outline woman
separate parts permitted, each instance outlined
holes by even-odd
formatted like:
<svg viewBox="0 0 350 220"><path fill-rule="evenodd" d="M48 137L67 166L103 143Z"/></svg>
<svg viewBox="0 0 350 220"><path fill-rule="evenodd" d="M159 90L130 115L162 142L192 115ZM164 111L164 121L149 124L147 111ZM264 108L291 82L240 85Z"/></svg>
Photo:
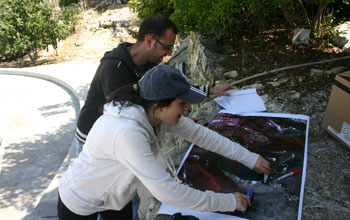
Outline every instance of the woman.
<svg viewBox="0 0 350 220"><path fill-rule="evenodd" d="M190 108L189 104L201 103L206 97L201 91L189 85L185 77L177 69L163 65L150 69L137 84L125 87L112 94L111 101L104 106L104 114L97 120L89 134L83 151L63 176L59 188L58 216L60 220L71 219L96 219L97 213L101 213L104 220L113 219L132 219L131 202L141 182L160 201L174 207L204 211L244 211L250 203L249 198L245 195L237 192L232 194L216 193L209 191L202 192L176 181L176 171L171 160L167 164L174 177L169 174L156 159L156 155L160 150L165 132L172 132L199 146L239 162L260 173L270 173L270 165L265 159L216 133L182 116L183 112Z"/></svg>

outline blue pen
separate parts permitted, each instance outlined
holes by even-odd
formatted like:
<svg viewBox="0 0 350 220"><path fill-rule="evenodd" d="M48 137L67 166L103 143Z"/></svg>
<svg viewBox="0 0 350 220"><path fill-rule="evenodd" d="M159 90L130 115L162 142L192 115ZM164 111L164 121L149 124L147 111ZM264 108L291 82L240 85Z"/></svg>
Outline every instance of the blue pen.
<svg viewBox="0 0 350 220"><path fill-rule="evenodd" d="M249 189L246 195L247 195L249 199L251 199L252 191L252 189Z"/></svg>
<svg viewBox="0 0 350 220"><path fill-rule="evenodd" d="M246 194L248 197L250 201L251 199L252 193L252 189L249 189ZM245 215L245 211L244 212L243 210L242 215ZM248 208L248 207L247 206L247 208Z"/></svg>

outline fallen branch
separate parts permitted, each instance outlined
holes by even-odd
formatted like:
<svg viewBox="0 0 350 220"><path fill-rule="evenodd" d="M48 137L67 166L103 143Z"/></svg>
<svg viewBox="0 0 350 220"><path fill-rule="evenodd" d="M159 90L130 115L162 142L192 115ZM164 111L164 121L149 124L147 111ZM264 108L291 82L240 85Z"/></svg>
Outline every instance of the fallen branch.
<svg viewBox="0 0 350 220"><path fill-rule="evenodd" d="M268 71L265 71L261 73L256 74L252 76L247 77L233 82L232 85L235 85L249 80L252 79L267 75L267 74L274 73L278 72L295 68L303 67L308 66L320 64L330 62L346 59L349 59L350 57L350 56L345 56L347 57L338 58L327 60L315 62L303 64L295 65L281 68Z"/></svg>

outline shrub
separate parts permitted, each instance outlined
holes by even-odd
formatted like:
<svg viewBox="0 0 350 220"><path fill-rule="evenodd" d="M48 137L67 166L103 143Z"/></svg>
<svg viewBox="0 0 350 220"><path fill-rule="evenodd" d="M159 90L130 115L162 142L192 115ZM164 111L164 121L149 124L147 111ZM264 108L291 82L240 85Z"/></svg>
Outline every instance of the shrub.
<svg viewBox="0 0 350 220"><path fill-rule="evenodd" d="M63 39L68 36L73 32L74 32L76 25L78 25L80 20L80 17L78 11L76 10L78 9L66 7L68 8L64 8L62 12L60 17L60 21L63 23L62 28L62 39Z"/></svg>
<svg viewBox="0 0 350 220"><path fill-rule="evenodd" d="M78 0L59 0L59 6L62 7L68 6L73 3L77 3L80 1Z"/></svg>
<svg viewBox="0 0 350 220"><path fill-rule="evenodd" d="M171 15L171 19L178 25L181 32L186 34L189 31L199 31L205 33L214 34L218 38L228 33L236 33L241 29L241 25L237 18L240 13L240 7L239 2L230 0L215 0L211 1L195 0L172 0L174 3L175 12Z"/></svg>
<svg viewBox="0 0 350 220"><path fill-rule="evenodd" d="M224 35L231 35L240 32L243 28L252 29L253 24L265 22L264 17L267 17L278 8L277 0L270 1L242 0L129 0L129 7L138 13L139 18L144 19L152 14L159 13L169 16L178 26L181 35L185 35L190 31L199 31L208 34L213 34L218 38Z"/></svg>
<svg viewBox="0 0 350 220"><path fill-rule="evenodd" d="M154 14L162 14L169 17L174 11L174 9L172 1L168 0L128 0L128 5L133 11L138 13L138 17L142 20Z"/></svg>
<svg viewBox="0 0 350 220"><path fill-rule="evenodd" d="M44 1L40 0L0 0L0 14L1 18L0 23L0 57L10 60L18 58L28 54L33 64L35 64L37 57L39 51L51 45L56 49L58 41L65 38L73 30L77 22L77 15L70 9L61 12Z"/></svg>
<svg viewBox="0 0 350 220"><path fill-rule="evenodd" d="M243 31L250 34L256 34L261 30L273 28L277 24L281 24L294 27L302 27L312 29L316 36L325 32L329 33L330 17L335 17L331 14L333 10L337 14L345 16L350 13L340 9L345 9L349 8L349 0L321 0L303 1L281 0L262 0L258 1L254 0L129 0L129 7L136 11L142 20L153 14L158 13L169 16L177 25L180 31L180 35L185 35L190 31L199 31L205 34L214 34L218 39L224 36L234 35ZM327 6L332 8L332 10L328 10Z"/></svg>

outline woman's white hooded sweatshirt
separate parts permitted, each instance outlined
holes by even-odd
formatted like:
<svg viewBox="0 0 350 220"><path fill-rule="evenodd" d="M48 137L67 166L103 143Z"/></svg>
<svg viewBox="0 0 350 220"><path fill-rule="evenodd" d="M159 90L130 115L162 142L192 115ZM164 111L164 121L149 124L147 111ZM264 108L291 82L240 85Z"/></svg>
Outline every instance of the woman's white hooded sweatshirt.
<svg viewBox="0 0 350 220"><path fill-rule="evenodd" d="M182 209L189 209L201 211L232 211L236 209L236 201L233 194L215 193L211 191L200 191L178 182L161 164L155 157L162 146L162 141L166 132L171 132L207 150L215 152L228 158L240 162L252 170L257 160L259 155L251 152L217 133L202 126L185 117L181 117L178 124L172 126L162 123L153 129L144 110L141 106L134 105L128 107L116 106L112 103L107 103L104 108L104 114L96 121L89 134L83 149L79 156L70 166L62 178L59 188L59 194L64 204L73 212L80 215L87 215L106 210L120 210L133 199L141 182L159 201L168 205ZM168 168L173 171L172 167Z"/></svg>

